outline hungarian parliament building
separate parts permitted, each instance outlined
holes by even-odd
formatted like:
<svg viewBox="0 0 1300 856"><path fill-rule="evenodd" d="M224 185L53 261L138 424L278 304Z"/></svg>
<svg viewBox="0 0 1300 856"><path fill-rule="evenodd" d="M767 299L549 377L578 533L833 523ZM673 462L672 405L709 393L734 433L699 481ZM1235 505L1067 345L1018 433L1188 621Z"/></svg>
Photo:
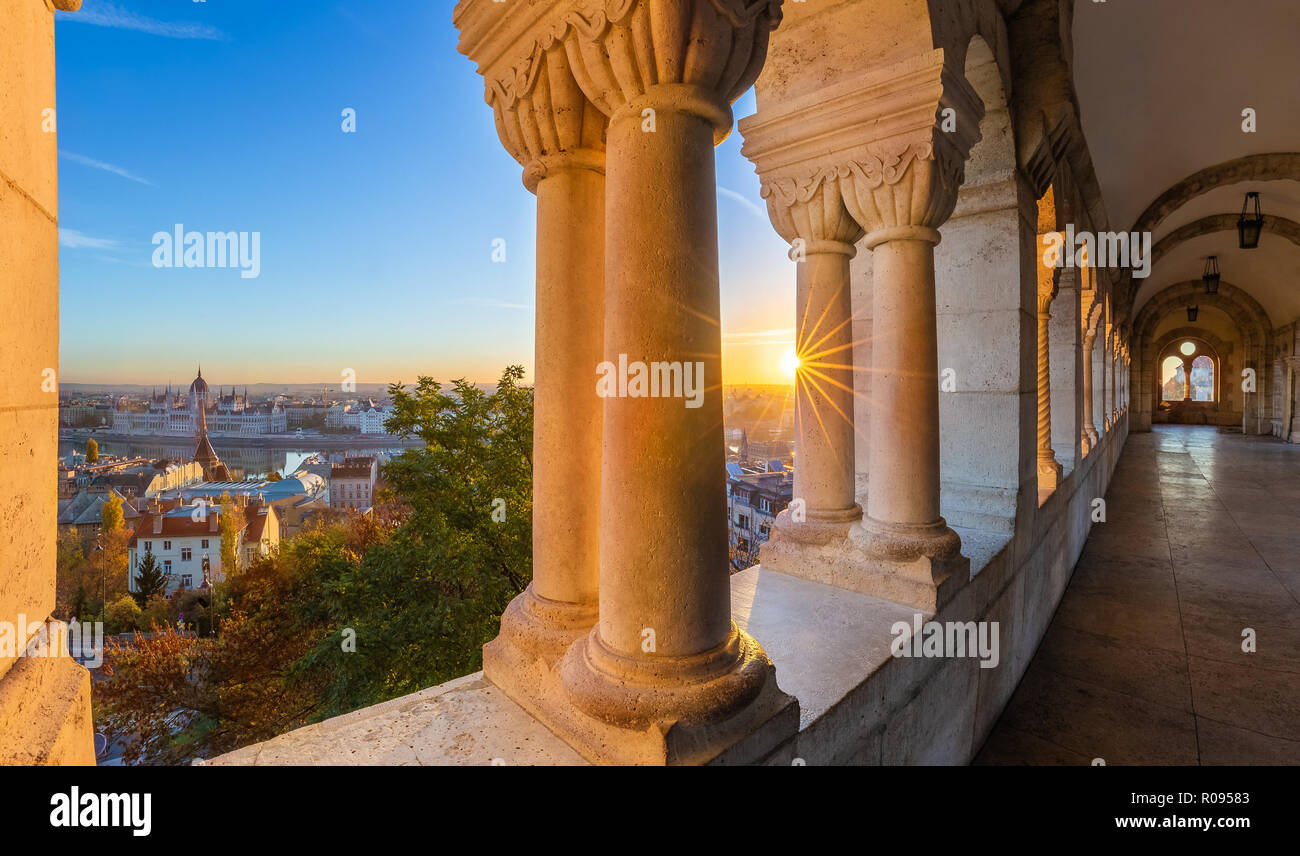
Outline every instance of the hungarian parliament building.
<svg viewBox="0 0 1300 856"><path fill-rule="evenodd" d="M288 415L278 403L253 405L248 402L247 388L242 396L237 394L232 386L229 396L220 388L214 397L200 371L187 392L173 392L170 387L161 395L155 391L150 397L147 410L130 409L125 398L120 399L114 410L113 433L194 437L198 434L200 410L204 413L208 433L215 436L255 436L286 433Z"/></svg>

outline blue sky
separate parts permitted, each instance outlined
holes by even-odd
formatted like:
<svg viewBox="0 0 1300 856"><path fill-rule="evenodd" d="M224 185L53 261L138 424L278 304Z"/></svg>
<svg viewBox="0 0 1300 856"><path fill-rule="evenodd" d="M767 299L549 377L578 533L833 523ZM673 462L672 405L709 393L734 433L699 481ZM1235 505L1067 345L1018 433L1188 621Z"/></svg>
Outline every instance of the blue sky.
<svg viewBox="0 0 1300 856"><path fill-rule="evenodd" d="M198 361L214 383L331 382L352 367L359 382L413 381L418 374L490 382L510 362L532 369L535 198L521 186L520 169L499 144L475 66L457 52L451 0L205 0L85 0L82 11L56 17L61 249L61 375L65 381L92 383L184 382ZM741 136L734 134L717 150L726 381L779 381L779 359L792 340L794 270L765 215L752 165L740 155ZM261 232L261 274L246 280L235 269L155 269L152 236L179 223L192 230ZM492 241L506 240L507 263L492 263ZM355 109L357 133L342 133L343 109ZM754 112L752 92L735 105L737 117Z"/></svg>

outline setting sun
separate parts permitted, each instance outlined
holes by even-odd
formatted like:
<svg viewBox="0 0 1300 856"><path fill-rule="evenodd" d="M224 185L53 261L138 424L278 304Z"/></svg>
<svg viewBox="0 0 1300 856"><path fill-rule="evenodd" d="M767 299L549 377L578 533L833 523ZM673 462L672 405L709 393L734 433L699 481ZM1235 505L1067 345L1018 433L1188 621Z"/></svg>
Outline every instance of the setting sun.
<svg viewBox="0 0 1300 856"><path fill-rule="evenodd" d="M794 378L798 369L800 364L800 360L794 348L791 348L784 352L781 358L780 364L782 375L789 378Z"/></svg>

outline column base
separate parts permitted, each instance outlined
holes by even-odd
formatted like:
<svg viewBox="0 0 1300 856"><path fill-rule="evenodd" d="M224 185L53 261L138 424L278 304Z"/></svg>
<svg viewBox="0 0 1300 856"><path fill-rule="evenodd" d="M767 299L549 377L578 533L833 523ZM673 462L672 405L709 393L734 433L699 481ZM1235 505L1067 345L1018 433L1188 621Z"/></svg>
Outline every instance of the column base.
<svg viewBox="0 0 1300 856"><path fill-rule="evenodd" d="M857 556L846 557L850 567L846 572L856 583L845 587L934 613L949 601L969 580L970 560L960 553L961 540L942 517L932 524L912 525L884 523L865 516L863 521L852 528L848 541L856 548Z"/></svg>
<svg viewBox="0 0 1300 856"><path fill-rule="evenodd" d="M552 705L539 719L592 763L626 765L756 764L798 733L799 701L778 689L773 665L756 641L733 626L730 638L721 648L692 657L625 657L605 648L596 629L572 646L547 678L547 696L565 703Z"/></svg>
<svg viewBox="0 0 1300 856"><path fill-rule="evenodd" d="M511 602L502 616L500 634L483 647L483 668L484 676L535 717L545 721L544 710L555 705L555 699L548 696L545 687L547 677L571 645L590 631L597 619L598 604L577 604L550 600L536 595L531 584Z"/></svg>
<svg viewBox="0 0 1300 856"><path fill-rule="evenodd" d="M91 706L91 685L89 672L69 656L51 657L19 657L0 680L0 765L95 765L96 761Z"/></svg>
<svg viewBox="0 0 1300 856"><path fill-rule="evenodd" d="M1052 457L1048 458L1040 457L1037 461L1037 470L1040 489L1045 488L1055 489L1059 485L1063 470L1062 465Z"/></svg>

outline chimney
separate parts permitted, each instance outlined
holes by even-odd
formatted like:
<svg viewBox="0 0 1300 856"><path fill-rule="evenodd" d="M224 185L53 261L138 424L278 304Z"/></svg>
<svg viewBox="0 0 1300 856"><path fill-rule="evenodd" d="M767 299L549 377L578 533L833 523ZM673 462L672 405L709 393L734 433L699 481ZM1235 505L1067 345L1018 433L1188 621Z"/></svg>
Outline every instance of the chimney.
<svg viewBox="0 0 1300 856"><path fill-rule="evenodd" d="M152 525L153 535L159 535L162 533L163 523L163 517L161 513L153 515Z"/></svg>
<svg viewBox="0 0 1300 856"><path fill-rule="evenodd" d="M210 504L208 507L208 527L209 533L216 533L220 531L220 516Z"/></svg>

